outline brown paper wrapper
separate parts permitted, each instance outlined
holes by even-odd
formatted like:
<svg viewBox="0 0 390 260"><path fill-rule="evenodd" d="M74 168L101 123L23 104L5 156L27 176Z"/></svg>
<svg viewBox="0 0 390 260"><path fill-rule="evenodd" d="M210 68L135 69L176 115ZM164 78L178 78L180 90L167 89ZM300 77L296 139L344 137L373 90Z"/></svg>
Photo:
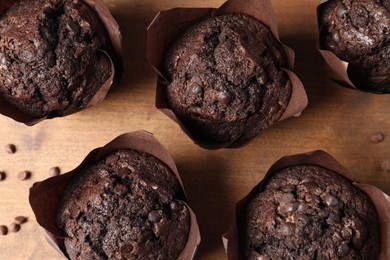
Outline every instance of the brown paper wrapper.
<svg viewBox="0 0 390 260"><path fill-rule="evenodd" d="M131 149L141 151L149 154L155 157L167 165L177 177L184 191L184 188L179 174L173 159L168 152L155 138L152 134L144 131L136 131L138 132L127 133L119 136L104 146L91 151L78 167L67 173L57 176L49 178L41 182L36 183L30 188L29 201L38 223L43 227L46 233L46 237L50 245L66 258L67 256L64 244L65 233L57 226L56 221L57 210L60 204L64 192L71 179L88 165L94 164L98 162L111 152L120 149ZM188 205L184 202L190 212L191 226L187 243L179 258L188 260L193 258L200 242L200 233L195 214Z"/></svg>
<svg viewBox="0 0 390 260"><path fill-rule="evenodd" d="M248 15L264 23L271 31L278 40L279 38L274 14L270 0L228 0L219 9L211 8L177 8L165 11L160 11L149 26L147 34L147 58L152 67L158 75L155 106L166 115L177 123L186 134L196 143L200 146L207 149L234 148L245 145L249 140L240 141L234 140L224 143L212 143L196 138L174 113L169 107L165 95L165 91L168 81L164 73L163 65L165 54L171 44L189 27L203 19L229 13L239 13ZM292 94L287 108L279 120L280 121L293 116L299 116L308 104L307 96L302 83L292 71L294 63L294 52L282 43L283 48L286 52L288 61L288 67L284 68L288 75L292 83Z"/></svg>
<svg viewBox="0 0 390 260"><path fill-rule="evenodd" d="M353 175L342 165L334 158L325 152L320 150L312 152L283 157L273 164L266 174L263 180L258 184L242 199L235 205L231 225L222 237L223 243L229 260L244 259L239 250L239 239L237 223L238 216L242 211L248 200L255 193L264 189L264 187L268 181L275 173L284 168L300 165L316 165L333 171L345 177L352 182L353 185L359 188L367 194L375 206L379 219L381 231L381 249L379 257L380 260L390 259L390 197L379 189L371 185L359 183L353 180Z"/></svg>
<svg viewBox="0 0 390 260"><path fill-rule="evenodd" d="M105 97L108 91L115 81L119 81L121 75L123 70L122 59L122 36L119 29L119 26L111 14L102 0L82 0L93 9L97 13L106 29L112 46L100 51L102 53L107 56L111 63L111 73L109 77L97 91L84 108L71 106L63 112L63 116L69 115L101 102ZM0 113L13 119L16 121L21 122L27 125L33 125L45 119L51 119L49 118L59 117L59 115L50 113L43 117L34 117L24 113L7 102L4 98L0 96ZM21 0L5 0L0 2L0 16L4 15L11 6Z"/></svg>
<svg viewBox="0 0 390 260"><path fill-rule="evenodd" d="M363 85L359 84L358 80L353 80L359 77L355 76L352 71L349 62L344 61L339 58L332 52L328 50L321 49L318 39L317 48L325 61L329 66L335 73L339 78L330 77L333 81L344 87L370 93L379 94L383 94L385 93L377 90L369 89ZM321 4L317 6L318 27L320 28L321 24L319 18L322 13L324 4L328 1L321 1Z"/></svg>

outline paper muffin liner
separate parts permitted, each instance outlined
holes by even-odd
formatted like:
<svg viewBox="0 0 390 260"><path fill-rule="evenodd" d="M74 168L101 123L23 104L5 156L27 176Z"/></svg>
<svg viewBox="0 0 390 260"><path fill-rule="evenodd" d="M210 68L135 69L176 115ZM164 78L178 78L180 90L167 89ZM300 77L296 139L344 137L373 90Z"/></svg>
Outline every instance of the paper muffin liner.
<svg viewBox="0 0 390 260"><path fill-rule="evenodd" d="M321 49L320 45L320 41L318 38L317 48L324 60L335 73L339 78L330 77L331 80L344 87L361 91L370 93L379 94L384 94L385 92L364 87L364 85L359 84L358 80L353 80L354 76L350 69L350 63L341 59L337 56L331 51L323 49ZM317 21L319 29L320 29L321 25L320 21L320 17L322 14L324 4L329 0L321 0L319 5L317 7L317 16L318 20Z"/></svg>
<svg viewBox="0 0 390 260"><path fill-rule="evenodd" d="M144 131L138 131L121 135L102 147L92 150L82 162L81 164L71 171L61 175L49 178L41 182L36 183L30 188L29 201L36 218L38 224L44 228L48 242L55 249L62 255L68 257L64 244L64 239L66 235L57 225L57 212L66 187L73 177L89 165L97 163L110 153L119 149L131 149L144 152L153 156L168 166L175 175L179 182L184 192L184 188L176 166L173 159L169 153L157 140L152 134ZM200 242L200 233L195 214L189 206L183 201L190 213L190 218L191 224L187 243L178 259L187 260L193 258Z"/></svg>
<svg viewBox="0 0 390 260"><path fill-rule="evenodd" d="M228 259L233 260L243 259L239 246L239 235L237 223L238 217L243 210L248 201L256 192L263 191L265 186L273 175L284 168L302 165L316 165L328 169L341 175L350 180L352 184L366 193L373 203L376 209L379 221L381 232L381 248L379 258L381 260L390 259L390 197L379 189L371 185L361 183L354 181L353 175L342 165L337 160L327 153L320 150L312 152L283 157L273 164L266 174L262 181L255 186L245 197L236 203L233 214L232 221L227 231L223 234L222 239Z"/></svg>
<svg viewBox="0 0 390 260"><path fill-rule="evenodd" d="M9 103L4 97L0 96L0 114L7 116L17 121L30 126L35 124L45 119L60 117L72 114L103 101L108 91L115 81L118 82L123 71L122 56L122 36L117 23L102 0L80 0L83 1L97 13L106 29L108 35L111 42L112 47L108 47L105 49L97 50L107 56L111 64L111 71L110 75L107 79L96 92L85 106L81 108L72 105L64 111L62 116L51 113L42 117L35 117L25 113ZM19 0L5 0L0 2L0 16L3 16L13 4L21 1Z"/></svg>
<svg viewBox="0 0 390 260"><path fill-rule="evenodd" d="M236 140L223 143L211 143L196 137L192 135L190 130L174 113L170 108L166 99L165 92L168 82L167 78L164 74L163 64L166 52L176 39L188 28L204 19L230 13L238 13L248 15L258 20L267 26L276 38L280 41L277 29L275 17L270 0L228 0L219 9L211 8L176 8L164 11L160 11L149 26L147 34L147 57L150 64L158 75L157 84L155 106L180 126L183 132L187 134L192 140L200 146L207 149L232 148L241 147L255 137L241 141L239 136ZM288 63L288 67L284 68L292 84L292 91L289 103L283 114L278 121L294 116L299 116L308 104L307 96L302 83L292 71L295 57L293 50L281 43L286 53Z"/></svg>

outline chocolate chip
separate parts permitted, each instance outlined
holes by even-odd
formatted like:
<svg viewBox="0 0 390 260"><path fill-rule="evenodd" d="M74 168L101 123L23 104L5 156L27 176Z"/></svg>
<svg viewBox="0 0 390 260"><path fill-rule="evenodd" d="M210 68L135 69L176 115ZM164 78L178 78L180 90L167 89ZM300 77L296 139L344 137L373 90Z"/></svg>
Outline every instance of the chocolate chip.
<svg viewBox="0 0 390 260"><path fill-rule="evenodd" d="M19 231L21 227L20 225L14 222L10 225L9 229L11 232L15 232L14 233Z"/></svg>
<svg viewBox="0 0 390 260"><path fill-rule="evenodd" d="M121 254L123 254L127 255L131 253L133 251L134 247L132 244L128 243L128 244L123 245L120 249Z"/></svg>
<svg viewBox="0 0 390 260"><path fill-rule="evenodd" d="M295 229L295 225L291 223L289 223L285 222L287 223L282 223L279 228L278 230L278 234L279 232L280 234L285 236L289 236L293 234Z"/></svg>
<svg viewBox="0 0 390 260"><path fill-rule="evenodd" d="M7 144L5 148L5 150L8 154L12 154L16 152L16 146L13 144Z"/></svg>
<svg viewBox="0 0 390 260"><path fill-rule="evenodd" d="M338 254L341 256L347 256L347 255L349 252L349 248L348 244L347 244L344 242L342 242L338 249Z"/></svg>
<svg viewBox="0 0 390 260"><path fill-rule="evenodd" d="M374 143L379 143L384 141L384 134L379 132L378 132L371 134L370 140Z"/></svg>
<svg viewBox="0 0 390 260"><path fill-rule="evenodd" d="M307 183L312 181L312 179L310 178L305 178L303 179L298 183L301 184Z"/></svg>
<svg viewBox="0 0 390 260"><path fill-rule="evenodd" d="M390 160L384 160L381 164L381 168L387 173L389 170L390 172Z"/></svg>
<svg viewBox="0 0 390 260"><path fill-rule="evenodd" d="M12 82L12 79L10 77L6 77L6 78L5 82L7 86L11 86Z"/></svg>
<svg viewBox="0 0 390 260"><path fill-rule="evenodd" d="M332 207L337 206L339 204L339 200L335 197L329 194L327 194L326 196L325 194L324 200L327 206Z"/></svg>
<svg viewBox="0 0 390 260"><path fill-rule="evenodd" d="M123 178L125 178L128 174L129 176L130 170L128 168L119 168L117 171L118 175Z"/></svg>
<svg viewBox="0 0 390 260"><path fill-rule="evenodd" d="M119 158L118 155L114 154L110 154L112 155L107 156L105 162L108 164L112 164L118 161Z"/></svg>
<svg viewBox="0 0 390 260"><path fill-rule="evenodd" d="M299 227L303 227L307 225L309 223L310 219L307 215L303 214L296 214L296 223Z"/></svg>
<svg viewBox="0 0 390 260"><path fill-rule="evenodd" d="M305 201L309 203L313 201L313 196L310 194L305 194Z"/></svg>
<svg viewBox="0 0 390 260"><path fill-rule="evenodd" d="M226 105L230 103L231 101L231 96L228 92L222 91L220 92L219 92L218 96L218 100L221 104Z"/></svg>
<svg viewBox="0 0 390 260"><path fill-rule="evenodd" d="M347 11L346 7L342 4L340 4L337 10L337 16L341 18Z"/></svg>
<svg viewBox="0 0 390 260"><path fill-rule="evenodd" d="M7 65L7 62L6 57L1 51L0 56L0 65L5 66Z"/></svg>
<svg viewBox="0 0 390 260"><path fill-rule="evenodd" d="M31 172L27 171L22 171L17 174L17 178L20 180L25 180L30 178L31 176Z"/></svg>
<svg viewBox="0 0 390 260"><path fill-rule="evenodd" d="M158 211L159 210L153 210L155 211L151 211L148 215L148 220L153 223L156 223L160 221L161 220L161 216Z"/></svg>
<svg viewBox="0 0 390 260"><path fill-rule="evenodd" d="M6 173L2 171L0 171L0 181L4 180L6 177Z"/></svg>
<svg viewBox="0 0 390 260"><path fill-rule="evenodd" d="M82 213L78 207L77 206L73 208L71 213L70 216L72 219L77 219L79 217L80 213Z"/></svg>
<svg viewBox="0 0 390 260"><path fill-rule="evenodd" d="M69 29L75 33L77 34L79 31L79 27L77 23L73 21L68 21L68 25L67 23Z"/></svg>
<svg viewBox="0 0 390 260"><path fill-rule="evenodd" d="M191 86L191 92L194 94L198 94L202 92L202 90L201 86L196 83L193 83Z"/></svg>
<svg viewBox="0 0 390 260"><path fill-rule="evenodd" d="M7 235L8 234L8 230L7 226L3 225L0 225L0 235Z"/></svg>
<svg viewBox="0 0 390 260"><path fill-rule="evenodd" d="M121 196L127 193L128 191L128 190L127 186L122 184L117 184L119 185L116 185L113 191L116 194L120 196Z"/></svg>
<svg viewBox="0 0 390 260"><path fill-rule="evenodd" d="M286 202L290 202L295 200L295 198L293 194L291 193L285 193L287 194L283 194L280 200L281 203Z"/></svg>
<svg viewBox="0 0 390 260"><path fill-rule="evenodd" d="M20 225L25 223L26 221L27 223L28 218L23 216L18 216L14 218L16 223Z"/></svg>
<svg viewBox="0 0 390 260"><path fill-rule="evenodd" d="M283 192L288 193L288 192L290 193L294 191L295 191L295 186L293 185L285 185L287 186L283 186L281 189Z"/></svg>
<svg viewBox="0 0 390 260"><path fill-rule="evenodd" d="M352 230L347 227L345 227L341 230L341 234L343 238L344 239L348 241L352 238Z"/></svg>
<svg viewBox="0 0 390 260"><path fill-rule="evenodd" d="M337 223L339 223L339 218L336 214L330 213L329 214L326 220L326 221L329 225L333 225Z"/></svg>
<svg viewBox="0 0 390 260"><path fill-rule="evenodd" d="M298 203L294 202L290 203L281 203L278 207L278 213L283 216L287 216L290 213L295 211L298 207Z"/></svg>
<svg viewBox="0 0 390 260"><path fill-rule="evenodd" d="M196 106L192 106L190 110L192 114L199 115L201 112L201 108Z"/></svg>
<svg viewBox="0 0 390 260"><path fill-rule="evenodd" d="M332 31L331 38L333 41L333 42L338 43L340 42L340 35L339 31L335 30L336 31Z"/></svg>
<svg viewBox="0 0 390 260"><path fill-rule="evenodd" d="M49 176L56 176L60 175L60 168L58 167L53 167L49 169Z"/></svg>
<svg viewBox="0 0 390 260"><path fill-rule="evenodd" d="M115 178L105 178L104 181L104 187L106 190L110 190L113 189L115 180Z"/></svg>
<svg viewBox="0 0 390 260"><path fill-rule="evenodd" d="M182 207L182 205L178 202L174 201L170 203L170 206L173 211L179 211Z"/></svg>

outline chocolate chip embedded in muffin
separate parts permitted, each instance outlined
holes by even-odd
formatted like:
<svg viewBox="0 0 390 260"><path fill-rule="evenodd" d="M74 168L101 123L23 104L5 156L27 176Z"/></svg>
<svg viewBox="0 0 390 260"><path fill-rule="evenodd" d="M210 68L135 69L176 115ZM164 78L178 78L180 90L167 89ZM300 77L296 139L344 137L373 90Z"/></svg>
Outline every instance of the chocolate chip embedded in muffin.
<svg viewBox="0 0 390 260"><path fill-rule="evenodd" d="M249 16L241 14L229 14L215 17L202 21L189 29L172 45L167 53L164 66L170 82L166 90L167 99L169 106L185 125L192 135L202 140L213 143L229 142L235 140L245 140L255 136L262 130L280 118L287 106L291 93L291 84L285 72L280 69L287 64L286 55L281 45L266 26L259 21Z"/></svg>
<svg viewBox="0 0 390 260"><path fill-rule="evenodd" d="M110 44L106 30L96 12L92 9L82 0L24 0L14 5L0 20L0 95L11 104L24 113L35 117L54 116L61 116L69 110L84 108L104 82L109 78L111 71L111 63L109 59L100 49L107 48Z"/></svg>
<svg viewBox="0 0 390 260"><path fill-rule="evenodd" d="M131 150L120 150L110 154L97 164L85 169L68 186L61 206L58 212L58 225L68 235L65 239L66 250L71 259L177 259L187 242L190 226L190 212L183 203L184 195L177 178L167 166L154 157L142 152Z"/></svg>
<svg viewBox="0 0 390 260"><path fill-rule="evenodd" d="M283 169L271 176L263 190L256 193L251 197L243 213L240 217L239 226L241 242L240 247L243 255L248 259L278 259L282 256L287 259L377 259L380 249L380 229L375 208L367 195L342 176L334 172L318 166L310 165L303 165Z"/></svg>
<svg viewBox="0 0 390 260"><path fill-rule="evenodd" d="M389 33L390 29L390 1L386 0L331 0L321 5L320 12L319 11L320 41L321 48L331 51L344 61L350 62L349 73L353 83L360 88L379 92L390 93L390 37Z"/></svg>

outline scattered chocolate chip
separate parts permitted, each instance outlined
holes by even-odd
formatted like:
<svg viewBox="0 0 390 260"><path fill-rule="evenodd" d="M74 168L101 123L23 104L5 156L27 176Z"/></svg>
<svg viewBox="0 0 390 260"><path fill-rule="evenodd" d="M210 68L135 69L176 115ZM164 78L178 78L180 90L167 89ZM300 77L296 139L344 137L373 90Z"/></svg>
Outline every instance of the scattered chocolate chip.
<svg viewBox="0 0 390 260"><path fill-rule="evenodd" d="M129 254L133 251L133 247L134 248L132 244L128 243L130 244L126 244L124 245L120 248L121 254L125 254L125 255Z"/></svg>
<svg viewBox="0 0 390 260"><path fill-rule="evenodd" d="M151 211L148 215L148 220L153 223L156 223L160 221L161 220L161 216L157 210L153 210L155 211Z"/></svg>
<svg viewBox="0 0 390 260"><path fill-rule="evenodd" d="M332 40L336 43L339 43L340 39L340 33L336 30L332 32L331 36Z"/></svg>
<svg viewBox="0 0 390 260"><path fill-rule="evenodd" d="M49 176L56 176L60 175L60 171L61 172L59 167L53 167L49 169Z"/></svg>
<svg viewBox="0 0 390 260"><path fill-rule="evenodd" d="M127 193L128 191L128 190L127 186L126 186L122 184L117 184L119 185L116 185L113 191L116 194L120 196L121 196Z"/></svg>
<svg viewBox="0 0 390 260"><path fill-rule="evenodd" d="M25 180L30 178L31 176L31 172L27 171L22 171L18 173L17 178L20 180Z"/></svg>
<svg viewBox="0 0 390 260"><path fill-rule="evenodd" d="M15 218L15 223L20 225L25 223L26 221L27 223L28 218L23 216L18 216L16 217Z"/></svg>
<svg viewBox="0 0 390 260"><path fill-rule="evenodd" d="M389 170L390 172L390 160L384 160L381 164L381 168L387 173Z"/></svg>
<svg viewBox="0 0 390 260"><path fill-rule="evenodd" d="M329 194L327 194L326 196L325 194L324 200L327 206L329 207L333 207L338 205L339 204L339 200L335 197Z"/></svg>
<svg viewBox="0 0 390 260"><path fill-rule="evenodd" d="M13 144L7 144L5 148L5 149L8 154L12 154L16 152L16 146Z"/></svg>
<svg viewBox="0 0 390 260"><path fill-rule="evenodd" d="M377 133L373 133L370 138L370 140L374 143L378 143L383 142L384 138L384 134L380 132L375 132Z"/></svg>
<svg viewBox="0 0 390 260"><path fill-rule="evenodd" d="M344 239L348 241L352 238L352 230L347 227L345 227L341 230L341 234L343 238Z"/></svg>
<svg viewBox="0 0 390 260"><path fill-rule="evenodd" d="M118 175L123 178L125 178L128 174L129 176L130 170L128 168L119 168L117 171Z"/></svg>
<svg viewBox="0 0 390 260"><path fill-rule="evenodd" d="M20 225L14 222L10 225L9 229L11 232L15 232L14 233L19 231L21 227L20 226Z"/></svg>
<svg viewBox="0 0 390 260"><path fill-rule="evenodd" d="M338 7L337 12L338 17L341 17L339 18L343 17L343 16L347 11L346 7L342 4Z"/></svg>
<svg viewBox="0 0 390 260"><path fill-rule="evenodd" d="M0 181L4 180L6 177L6 176L5 172L1 171L0 172Z"/></svg>
<svg viewBox="0 0 390 260"><path fill-rule="evenodd" d="M7 235L8 234L8 230L7 226L3 225L0 225L0 235Z"/></svg>
<svg viewBox="0 0 390 260"><path fill-rule="evenodd" d="M231 96L228 92L222 91L220 92L219 92L218 96L218 100L221 104L226 105L230 103L231 101Z"/></svg>
<svg viewBox="0 0 390 260"><path fill-rule="evenodd" d="M296 214L296 224L300 227L306 226L309 222L310 220L308 216L304 214Z"/></svg>
<svg viewBox="0 0 390 260"><path fill-rule="evenodd" d="M114 154L112 154L106 157L106 163L108 164L112 164L118 161L119 158L118 155Z"/></svg>
<svg viewBox="0 0 390 260"><path fill-rule="evenodd" d="M170 205L171 209L175 211L179 211L182 207L180 203L175 201L171 202Z"/></svg>
<svg viewBox="0 0 390 260"><path fill-rule="evenodd" d="M347 255L349 252L349 248L348 244L347 244L344 242L342 242L338 249L338 254L339 252L340 256L347 256Z"/></svg>
<svg viewBox="0 0 390 260"><path fill-rule="evenodd" d="M289 202L287 203L281 203L278 207L278 213L282 216L286 216L290 213L294 212L298 207L298 203L294 202L289 203Z"/></svg>
<svg viewBox="0 0 390 260"><path fill-rule="evenodd" d="M195 83L194 82L191 86L191 92L194 94L199 94L203 91L202 90L201 86Z"/></svg>
<svg viewBox="0 0 390 260"><path fill-rule="evenodd" d="M279 229L278 228L278 232L282 235L289 236L293 234L295 230L295 225L291 223L282 223Z"/></svg>

